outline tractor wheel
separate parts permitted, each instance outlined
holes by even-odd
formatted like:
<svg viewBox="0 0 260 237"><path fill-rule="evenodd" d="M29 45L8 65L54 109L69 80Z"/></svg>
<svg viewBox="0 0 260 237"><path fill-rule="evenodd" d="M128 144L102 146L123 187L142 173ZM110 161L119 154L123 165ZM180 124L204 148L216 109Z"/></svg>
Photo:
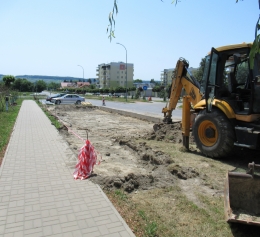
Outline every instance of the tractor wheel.
<svg viewBox="0 0 260 237"><path fill-rule="evenodd" d="M199 113L197 117L193 126L193 133L195 141L197 146L203 154L209 157L215 158L219 158L226 157L232 153L234 147L235 137L235 133L234 128L232 124L222 111L217 109L213 109L211 113L208 113L204 110Z"/></svg>

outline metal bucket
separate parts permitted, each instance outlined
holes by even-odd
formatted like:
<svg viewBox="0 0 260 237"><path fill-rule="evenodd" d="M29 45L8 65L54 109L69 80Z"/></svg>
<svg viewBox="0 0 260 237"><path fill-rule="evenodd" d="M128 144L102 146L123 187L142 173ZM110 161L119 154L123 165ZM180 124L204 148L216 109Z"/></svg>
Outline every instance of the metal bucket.
<svg viewBox="0 0 260 237"><path fill-rule="evenodd" d="M249 170L246 174L237 172L228 172L225 180L224 197L224 201L225 215L226 221L230 222L234 222L252 225L260 225L260 176L255 174L254 171L256 168L260 168L260 166L253 163L248 163Z"/></svg>

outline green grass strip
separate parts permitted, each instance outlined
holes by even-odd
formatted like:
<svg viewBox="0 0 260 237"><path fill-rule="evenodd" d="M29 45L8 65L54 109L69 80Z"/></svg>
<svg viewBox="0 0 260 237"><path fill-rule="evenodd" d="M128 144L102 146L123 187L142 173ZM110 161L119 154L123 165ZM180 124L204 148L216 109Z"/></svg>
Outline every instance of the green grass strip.
<svg viewBox="0 0 260 237"><path fill-rule="evenodd" d="M3 150L7 145L15 123L17 117L23 100L21 99L17 99L16 101L17 105L13 106L9 106L9 107L8 111L3 110L5 111L0 112L0 151L3 152Z"/></svg>

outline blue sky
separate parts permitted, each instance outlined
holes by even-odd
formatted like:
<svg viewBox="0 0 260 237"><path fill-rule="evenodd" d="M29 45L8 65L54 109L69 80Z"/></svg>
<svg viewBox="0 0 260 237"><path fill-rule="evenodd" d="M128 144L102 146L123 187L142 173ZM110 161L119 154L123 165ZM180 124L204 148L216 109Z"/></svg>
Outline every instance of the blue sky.
<svg viewBox="0 0 260 237"><path fill-rule="evenodd" d="M83 77L83 71L79 64L84 68L84 78L96 77L97 64L121 61L125 62L126 55L124 48L116 43L118 42L124 45L127 49L128 56L127 61L134 64L134 79L148 80L152 79L159 80L161 71L168 68L174 68L179 57L184 57L189 61L191 67L198 67L201 60L210 50L212 46L218 47L223 45L254 41L255 26L259 13L258 0L245 0L238 3L234 0L183 0L175 6L170 0L126 0L118 0L119 13L116 17L116 25L115 38L110 42L106 33L108 22L108 15L112 8L114 0L0 0L0 74L19 75L37 75L60 76Z"/></svg>

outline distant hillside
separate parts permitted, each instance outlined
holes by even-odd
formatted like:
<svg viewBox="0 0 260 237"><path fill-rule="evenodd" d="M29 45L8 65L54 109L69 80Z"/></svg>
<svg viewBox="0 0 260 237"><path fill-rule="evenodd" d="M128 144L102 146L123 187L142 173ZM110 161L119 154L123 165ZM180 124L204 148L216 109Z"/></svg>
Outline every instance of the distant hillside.
<svg viewBox="0 0 260 237"><path fill-rule="evenodd" d="M41 80L45 81L47 83L53 82L58 83L66 81L68 82L73 81L73 82L78 81L83 81L83 78L69 77L52 76L48 76L32 75L19 75L15 76L16 80L18 78L25 79L31 82L35 82ZM89 82L89 79L91 80L91 84L95 84L98 82L97 78L85 78L84 81L85 82ZM0 75L0 82L5 75L1 74Z"/></svg>
<svg viewBox="0 0 260 237"><path fill-rule="evenodd" d="M27 80L32 82L40 80L43 80L47 82L52 82L50 81L57 82L63 82L64 80L69 81L77 81L82 80L82 78L68 77L51 76L47 76L33 75L18 75L14 77L16 78L20 78L27 79ZM86 81L89 79L83 79Z"/></svg>

